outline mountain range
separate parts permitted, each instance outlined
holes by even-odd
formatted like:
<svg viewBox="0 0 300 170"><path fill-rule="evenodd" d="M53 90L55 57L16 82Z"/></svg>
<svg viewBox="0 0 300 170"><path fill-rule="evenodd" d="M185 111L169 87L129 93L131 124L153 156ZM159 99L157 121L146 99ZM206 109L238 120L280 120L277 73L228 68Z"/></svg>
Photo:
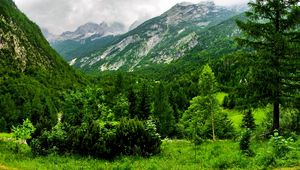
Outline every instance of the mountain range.
<svg viewBox="0 0 300 170"><path fill-rule="evenodd" d="M89 23L80 27L74 32L67 32L62 34L56 41L51 43L54 48L72 65L86 71L95 71L118 70L133 71L140 68L163 64L168 64L184 57L197 49L201 51L206 50L215 52L222 51L223 46L216 50L210 50L219 44L223 44L230 40L230 37L240 34L234 22L236 16L246 10L245 6L241 6L227 7L217 6L212 2L203 2L196 4L183 2L176 5L161 15L146 21L141 24L137 22L132 25L132 30L124 34L108 34L100 31L96 34L97 30L106 30L97 28L102 27L108 28L109 32L114 32L121 33L120 29L115 29L107 26L107 24L100 24L100 25ZM212 29L218 31L212 33ZM119 25L117 28L124 28Z"/></svg>

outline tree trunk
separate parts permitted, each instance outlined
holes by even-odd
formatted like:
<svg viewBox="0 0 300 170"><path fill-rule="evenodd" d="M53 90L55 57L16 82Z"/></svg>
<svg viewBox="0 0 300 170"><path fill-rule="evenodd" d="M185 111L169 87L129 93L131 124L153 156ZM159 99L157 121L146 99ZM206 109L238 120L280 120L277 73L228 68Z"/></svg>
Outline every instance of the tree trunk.
<svg viewBox="0 0 300 170"><path fill-rule="evenodd" d="M280 126L279 125L279 113L280 115L279 111L280 113L279 108L279 102L274 102L274 103L273 107L274 105L273 112L273 130L279 130Z"/></svg>
<svg viewBox="0 0 300 170"><path fill-rule="evenodd" d="M214 118L214 114L215 113L211 112L212 124L212 129L213 137L213 141L217 140L216 139L215 135L215 131Z"/></svg>

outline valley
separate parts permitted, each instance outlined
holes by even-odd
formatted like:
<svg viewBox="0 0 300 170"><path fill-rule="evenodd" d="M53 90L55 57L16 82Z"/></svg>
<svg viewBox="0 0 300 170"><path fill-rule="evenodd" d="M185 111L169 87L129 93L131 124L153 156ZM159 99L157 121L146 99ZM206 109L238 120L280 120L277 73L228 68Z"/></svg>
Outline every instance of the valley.
<svg viewBox="0 0 300 170"><path fill-rule="evenodd" d="M77 15L79 26L73 31L58 33L38 25L27 17L27 12L23 12L18 8L23 6L18 0L0 0L0 169L159 169L298 169L300 165L300 114L299 110L300 92L299 56L300 52L300 7L298 1L286 1L276 0L237 5L219 5L211 1L203 1L196 3L178 2L155 17L147 17L145 7L151 9L150 2L126 12L116 11L126 16L140 8L144 9L139 18L130 24L114 18L114 11L98 22L93 21L79 22L81 17ZM87 2L89 16L100 15L107 10L92 11L92 7L105 2ZM62 5L72 4L73 8L65 6L61 13L85 9L83 4L79 7L67 0ZM56 3L44 0L50 9ZM117 3L110 2L107 6L120 7ZM66 21L76 22L69 14ZM126 6L125 0L122 6Z"/></svg>

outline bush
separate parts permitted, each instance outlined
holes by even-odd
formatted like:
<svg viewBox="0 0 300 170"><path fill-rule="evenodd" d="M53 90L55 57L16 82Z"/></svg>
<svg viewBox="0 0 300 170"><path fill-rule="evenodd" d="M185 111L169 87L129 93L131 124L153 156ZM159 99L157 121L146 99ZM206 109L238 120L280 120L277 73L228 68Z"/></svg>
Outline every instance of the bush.
<svg viewBox="0 0 300 170"><path fill-rule="evenodd" d="M67 133L66 132L64 129L63 125L60 123L59 123L50 131L44 131L40 137L34 139L30 142L30 146L34 155L44 155L52 153L62 153L68 148L68 144L66 142Z"/></svg>
<svg viewBox="0 0 300 170"><path fill-rule="evenodd" d="M24 141L28 139L31 139L31 135L36 129L28 118L25 120L24 120L23 124L16 127L13 126L13 135L16 140L17 141L22 140L20 141Z"/></svg>
<svg viewBox="0 0 300 170"><path fill-rule="evenodd" d="M46 131L40 136L32 141L30 145L32 149L33 154L38 155L44 155L52 153L64 154L65 153L71 153L83 155L89 155L106 159L111 159L119 155L135 155L148 156L159 153L160 151L161 140L159 134L157 133L155 124L151 121L144 122L136 120L127 120L125 119L120 122L106 122L99 120L88 123L82 123L81 126L71 126L66 123L57 125L50 131Z"/></svg>
<svg viewBox="0 0 300 170"><path fill-rule="evenodd" d="M154 154L156 154L160 152L160 146L162 142L161 141L160 136L156 131L156 127L154 123L150 120L144 123L140 121L136 120L130 120L122 119L116 133L116 138L118 142L117 148L120 152L121 155L133 155L150 156Z"/></svg>
<svg viewBox="0 0 300 170"><path fill-rule="evenodd" d="M284 137L280 136L277 130L275 130L273 135L270 140L269 143L272 147L273 148L273 152L277 158L281 158L285 156L293 147L291 146L294 144L294 140L291 138L289 138L285 139Z"/></svg>
<svg viewBox="0 0 300 170"><path fill-rule="evenodd" d="M31 139L31 135L33 134L36 129L28 118L25 120L24 120L22 125L19 125L16 127L13 126L13 137L15 138L16 142L16 146L15 151L18 152L19 152L19 146L18 142L22 142L20 143L27 142L25 141Z"/></svg>

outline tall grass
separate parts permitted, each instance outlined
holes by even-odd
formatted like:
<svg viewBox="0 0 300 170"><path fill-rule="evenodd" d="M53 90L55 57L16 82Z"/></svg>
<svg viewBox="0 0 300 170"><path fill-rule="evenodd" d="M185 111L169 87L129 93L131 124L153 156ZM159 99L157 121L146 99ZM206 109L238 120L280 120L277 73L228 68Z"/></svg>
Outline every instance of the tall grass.
<svg viewBox="0 0 300 170"><path fill-rule="evenodd" d="M267 169L280 166L283 167L300 165L300 142L297 143L297 148L291 152L283 159L275 159L271 153L271 149L267 142L254 141L251 146L256 154L254 157L247 157L240 152L238 142L228 140L212 142L213 141L205 141L201 146L196 146L188 141L184 140L164 140L162 146L162 153L158 155L147 158L139 157L129 157L121 156L112 161L102 160L89 157L82 157L74 155L65 155L61 156L57 155L50 155L43 157L33 157L28 146L22 145L20 153L15 153L13 149L13 144L9 142L0 142L0 165L2 165L19 169L29 170L36 169L40 170L63 169L135 169L205 169Z"/></svg>

